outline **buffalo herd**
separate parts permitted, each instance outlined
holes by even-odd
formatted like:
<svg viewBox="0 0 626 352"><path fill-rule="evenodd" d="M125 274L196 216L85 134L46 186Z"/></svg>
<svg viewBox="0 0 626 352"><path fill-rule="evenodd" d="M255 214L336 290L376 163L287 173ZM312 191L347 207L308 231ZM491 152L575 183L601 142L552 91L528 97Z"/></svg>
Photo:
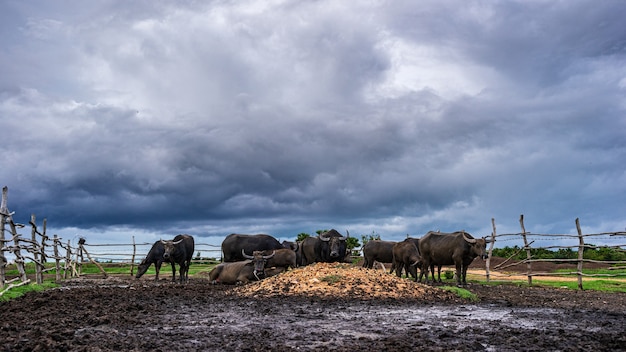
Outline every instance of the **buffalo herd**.
<svg viewBox="0 0 626 352"><path fill-rule="evenodd" d="M336 230L323 231L317 237L306 237L303 241L294 242L286 241L280 242L275 238L266 234L230 234L222 241L221 250L223 255L222 262L211 270L209 277L210 283L238 284L261 280L299 266L304 266L318 262L351 262L346 242L349 237L349 233L344 236ZM376 240L370 240L362 248L363 268L372 268L375 262L391 264L390 274L395 273L400 278L403 272L421 283L423 277L429 283L429 270L435 282L434 267L438 267L438 281L441 282L440 272L443 265L455 265L457 285L466 285L467 268L476 257L487 259L486 244L490 241L484 238L475 238L465 231L446 233L430 231L421 238L407 238L400 242ZM144 260L140 263L136 277L141 277L151 265L155 265L157 281L162 263L167 262L172 265L172 281L175 281L175 263L180 267L179 282L184 283L188 281L188 270L194 250L194 238L188 235L178 235L172 240L160 240L155 242Z"/></svg>

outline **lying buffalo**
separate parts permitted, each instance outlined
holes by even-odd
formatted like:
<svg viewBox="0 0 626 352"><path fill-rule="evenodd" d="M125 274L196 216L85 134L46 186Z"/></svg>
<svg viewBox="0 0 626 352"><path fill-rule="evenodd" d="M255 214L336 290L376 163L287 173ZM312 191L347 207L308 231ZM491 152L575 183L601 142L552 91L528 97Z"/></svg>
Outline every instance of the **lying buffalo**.
<svg viewBox="0 0 626 352"><path fill-rule="evenodd" d="M179 265L179 279L181 284L188 281L188 272L194 252L194 241L193 236L182 234L176 236L173 240L165 241L161 240L164 250L163 257L165 261L171 262L173 267L175 263ZM175 281L175 270L173 270L173 281Z"/></svg>
<svg viewBox="0 0 626 352"><path fill-rule="evenodd" d="M407 278L410 275L414 277L415 281L418 281L417 267L421 267L422 259L415 243L412 238L408 238L403 241L394 244L392 250L393 259L392 270L395 268L396 276L401 277L403 268L405 270Z"/></svg>
<svg viewBox="0 0 626 352"><path fill-rule="evenodd" d="M364 259L363 268L372 268L375 261L382 263L393 263L393 255L392 251L393 247L397 242L393 241L371 240L362 247L362 252Z"/></svg>
<svg viewBox="0 0 626 352"><path fill-rule="evenodd" d="M244 253L245 257L250 259L242 261L221 263L211 270L209 277L210 282L214 284L220 283L225 284L244 284L250 281L258 281L285 271L285 267L270 268L266 266L268 260L272 258L275 254L269 255L265 255L260 251L255 251L252 256L248 255Z"/></svg>
<svg viewBox="0 0 626 352"><path fill-rule="evenodd" d="M477 256L487 260L486 243L488 242L485 238L475 239L469 234L463 231L459 231L452 233L443 233L430 231L419 240L419 249L423 262L422 270L420 274L420 282L423 275L426 274L426 280L428 283L428 269L433 270L433 265L456 265L456 271L457 285L466 285L466 275L468 267Z"/></svg>
<svg viewBox="0 0 626 352"><path fill-rule="evenodd" d="M266 255L261 251L254 251L252 255L247 255L243 249L242 254L245 259L251 260L254 267L254 271L253 273L255 277L259 280L265 277L265 270L267 263L269 259L274 257L276 251L273 251L271 255Z"/></svg>
<svg viewBox="0 0 626 352"><path fill-rule="evenodd" d="M268 259L266 264L266 268L281 267L287 270L290 268L296 268L296 252L291 249L284 248L271 251L269 250L263 251L263 255L268 255L272 254L272 256Z"/></svg>
<svg viewBox="0 0 626 352"><path fill-rule="evenodd" d="M246 253L253 253L254 251L275 250L284 248L282 244L275 238L266 234L249 235L243 234L229 234L223 241L221 246L223 254L223 261L226 262L240 261L245 259L242 254L242 250Z"/></svg>
<svg viewBox="0 0 626 352"><path fill-rule="evenodd" d="M163 257L165 250L162 241L156 241L151 248L146 257L138 266L138 270L136 276L137 279L144 275L151 265L154 264L156 273L155 280L157 282L162 263L166 261ZM172 276L174 281L175 273L175 266L173 262L170 262L172 267Z"/></svg>

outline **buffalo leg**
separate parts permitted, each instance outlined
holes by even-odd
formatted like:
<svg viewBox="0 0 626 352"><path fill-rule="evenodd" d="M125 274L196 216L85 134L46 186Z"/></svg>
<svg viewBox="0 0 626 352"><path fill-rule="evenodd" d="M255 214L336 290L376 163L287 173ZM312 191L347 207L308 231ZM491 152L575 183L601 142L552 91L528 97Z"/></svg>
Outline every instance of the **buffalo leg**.
<svg viewBox="0 0 626 352"><path fill-rule="evenodd" d="M162 263L162 262L157 260L155 263L155 270L156 274L155 277L155 281L158 281L158 278L160 270Z"/></svg>
<svg viewBox="0 0 626 352"><path fill-rule="evenodd" d="M457 263L456 266L457 282L457 286L461 287L461 277L463 268L462 263ZM464 277L463 280L464 282Z"/></svg>
<svg viewBox="0 0 626 352"><path fill-rule="evenodd" d="M169 263L171 264L172 270L172 282L175 282L176 281L175 278L176 271L174 262Z"/></svg>

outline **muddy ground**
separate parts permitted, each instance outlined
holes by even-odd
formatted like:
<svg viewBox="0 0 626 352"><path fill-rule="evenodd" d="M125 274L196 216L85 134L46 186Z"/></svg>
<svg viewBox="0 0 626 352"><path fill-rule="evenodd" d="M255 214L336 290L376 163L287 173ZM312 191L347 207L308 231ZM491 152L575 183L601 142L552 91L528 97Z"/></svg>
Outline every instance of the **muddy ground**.
<svg viewBox="0 0 626 352"><path fill-rule="evenodd" d="M308 277L322 269L313 267L306 271L294 271L279 275L275 281L261 282L271 288L262 288L258 282L243 287L212 285L202 276L193 277L187 285L174 284L164 279L155 283L148 278L139 280L123 277L107 278L83 278L66 281L62 288L27 295L12 301L0 303L0 351L70 350L75 351L329 351L400 351L417 350L440 351L622 351L626 345L626 294L506 285L490 286L471 284L466 287L480 298L475 302L461 299L435 286L428 286L359 268L351 268L339 274L325 276L320 280ZM371 279L382 282L384 290L367 289L373 285ZM310 292L289 288L309 285ZM383 294L396 290L399 294Z"/></svg>

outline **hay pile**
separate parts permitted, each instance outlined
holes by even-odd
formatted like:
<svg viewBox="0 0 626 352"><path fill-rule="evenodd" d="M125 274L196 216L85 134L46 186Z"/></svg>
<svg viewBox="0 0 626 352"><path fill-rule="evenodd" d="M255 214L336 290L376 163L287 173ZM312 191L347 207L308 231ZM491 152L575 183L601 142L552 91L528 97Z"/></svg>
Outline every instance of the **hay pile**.
<svg viewBox="0 0 626 352"><path fill-rule="evenodd" d="M381 270L371 269L366 269L342 263L316 263L311 265L299 268L256 282L236 288L235 292L240 295L249 297L256 296L302 296L355 298L364 300L373 299L408 299L439 298L445 300L451 299L451 293L445 291L420 284L408 279L402 279Z"/></svg>

